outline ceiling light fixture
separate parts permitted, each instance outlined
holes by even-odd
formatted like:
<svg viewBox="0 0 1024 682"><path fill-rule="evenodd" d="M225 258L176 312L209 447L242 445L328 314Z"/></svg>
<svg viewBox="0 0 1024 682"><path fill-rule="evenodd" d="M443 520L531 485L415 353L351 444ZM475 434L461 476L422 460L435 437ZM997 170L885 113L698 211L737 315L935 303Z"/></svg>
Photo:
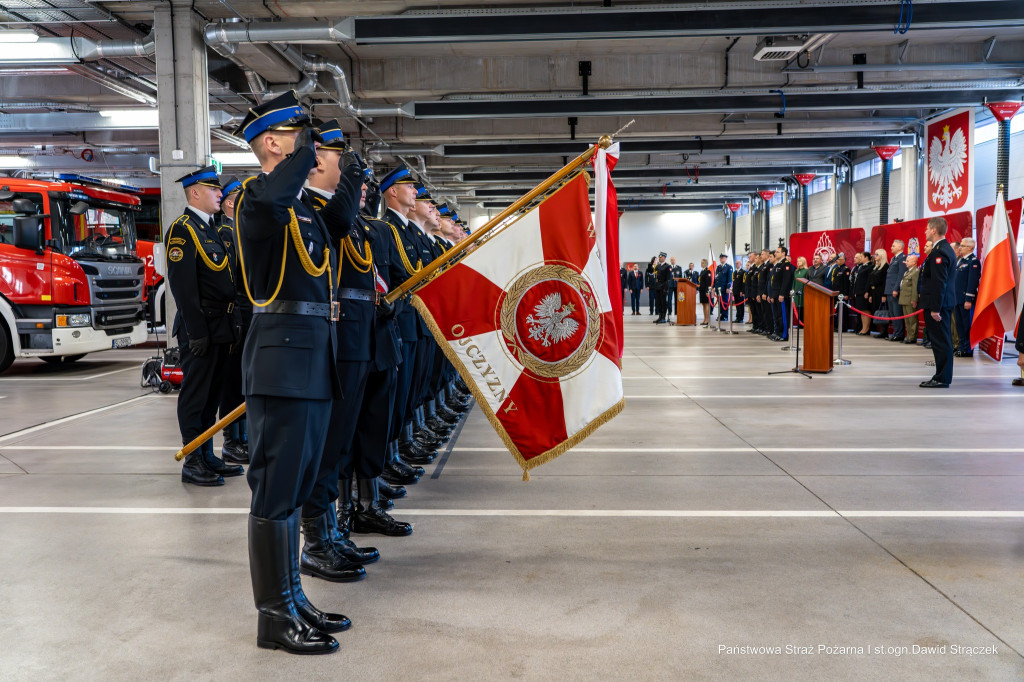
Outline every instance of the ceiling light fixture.
<svg viewBox="0 0 1024 682"><path fill-rule="evenodd" d="M39 37L33 30L8 30L0 31L0 43L34 43L38 41Z"/></svg>

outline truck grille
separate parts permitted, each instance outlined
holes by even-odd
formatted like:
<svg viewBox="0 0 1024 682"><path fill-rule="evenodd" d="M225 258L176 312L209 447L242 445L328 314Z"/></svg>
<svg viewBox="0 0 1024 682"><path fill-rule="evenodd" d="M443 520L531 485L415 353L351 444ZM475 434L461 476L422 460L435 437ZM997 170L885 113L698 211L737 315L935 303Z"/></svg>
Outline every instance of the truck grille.
<svg viewBox="0 0 1024 682"><path fill-rule="evenodd" d="M144 271L142 264L135 264L92 262L87 270L91 296L93 320L95 328L109 331L130 327L143 318L142 300L143 280L142 275Z"/></svg>

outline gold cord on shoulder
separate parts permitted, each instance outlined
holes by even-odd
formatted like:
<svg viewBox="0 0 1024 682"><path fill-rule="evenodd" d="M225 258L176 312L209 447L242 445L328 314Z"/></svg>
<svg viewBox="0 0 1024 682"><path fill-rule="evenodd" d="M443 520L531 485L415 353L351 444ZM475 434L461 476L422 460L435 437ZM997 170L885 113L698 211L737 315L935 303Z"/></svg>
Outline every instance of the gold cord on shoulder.
<svg viewBox="0 0 1024 682"><path fill-rule="evenodd" d="M397 227L391 223L387 222L392 231L400 258L407 273L411 275L419 272L422 268L422 260L418 259L416 267L412 266L405 252Z"/></svg>
<svg viewBox="0 0 1024 682"><path fill-rule="evenodd" d="M219 264L214 263L207 255L196 233L188 222L179 219L180 223L187 229L192 238L199 256L208 268L216 272L223 271L230 261L225 254L225 260Z"/></svg>

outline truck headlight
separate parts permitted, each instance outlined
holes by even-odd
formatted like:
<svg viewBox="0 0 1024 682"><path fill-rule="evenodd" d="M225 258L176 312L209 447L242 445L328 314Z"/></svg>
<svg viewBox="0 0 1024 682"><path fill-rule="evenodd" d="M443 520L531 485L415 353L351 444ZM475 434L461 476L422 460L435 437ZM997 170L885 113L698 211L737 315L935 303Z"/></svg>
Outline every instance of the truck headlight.
<svg viewBox="0 0 1024 682"><path fill-rule="evenodd" d="M79 313L81 314L61 315L56 315L56 326L61 328L68 327L86 327L91 325L91 314L87 313Z"/></svg>

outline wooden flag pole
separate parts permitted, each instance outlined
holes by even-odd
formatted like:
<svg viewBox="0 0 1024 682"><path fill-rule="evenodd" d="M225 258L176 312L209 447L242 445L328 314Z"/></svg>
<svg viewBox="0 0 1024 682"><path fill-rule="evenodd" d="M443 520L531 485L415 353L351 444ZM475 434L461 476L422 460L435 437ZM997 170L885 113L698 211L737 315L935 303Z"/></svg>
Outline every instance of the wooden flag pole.
<svg viewBox="0 0 1024 682"><path fill-rule="evenodd" d="M606 150L612 143L612 137L604 134L598 142L534 188L464 240L427 265L397 288L387 294L385 300L390 304L411 293L413 289L426 282L436 272L464 252L472 245L494 228L529 204L536 198L588 162L594 155L599 147Z"/></svg>
<svg viewBox="0 0 1024 682"><path fill-rule="evenodd" d="M175 454L175 460L180 461L196 450L204 443L211 438L218 432L242 416L246 410L246 406L244 402L241 404L195 439L186 445Z"/></svg>

